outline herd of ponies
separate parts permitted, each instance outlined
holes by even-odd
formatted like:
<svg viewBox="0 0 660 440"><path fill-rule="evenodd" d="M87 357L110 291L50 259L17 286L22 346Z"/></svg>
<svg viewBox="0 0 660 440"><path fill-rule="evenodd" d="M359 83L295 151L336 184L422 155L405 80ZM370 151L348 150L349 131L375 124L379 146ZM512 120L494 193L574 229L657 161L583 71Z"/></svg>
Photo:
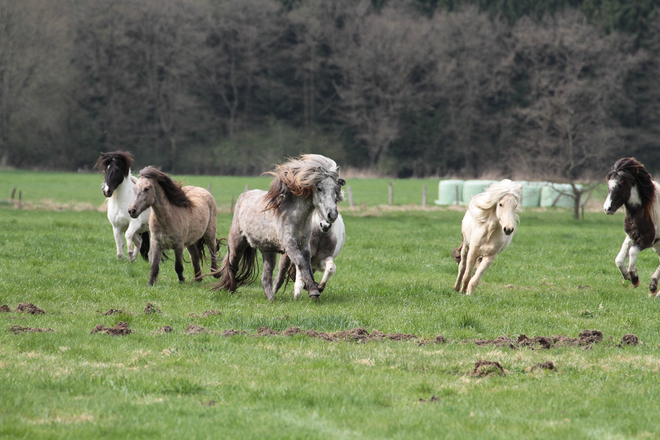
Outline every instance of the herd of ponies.
<svg viewBox="0 0 660 440"><path fill-rule="evenodd" d="M175 270L180 282L184 282L183 249L188 249L197 282L207 275L220 279L212 288L234 292L238 287L254 282L258 275L257 250L261 252L263 267L261 281L266 298L271 301L287 279L294 280L293 296L298 299L304 288L311 298L318 298L337 269L334 261L346 242L346 229L337 205L344 199L342 187L346 184L333 160L318 154L304 154L278 165L266 175L272 176L269 191L253 190L244 192L237 200L231 225L226 241L227 252L219 269L217 259L221 241L216 238L217 210L213 196L205 188L182 185L152 165L142 169L136 179L131 173L133 158L130 152L121 150L102 154L94 167L106 175L101 189L108 202L108 218L112 226L118 257L124 258L125 236L128 259L133 262L139 255L151 262L149 285L156 283L164 250L174 250ZM505 178L471 199L462 222L462 244L451 253L459 265L454 289L467 295L474 292L480 280L497 255L506 249L511 242L519 220L517 213L522 210L522 186ZM635 262L641 250L652 247L660 257L660 186L635 158L622 158L607 172L608 194L603 209L609 216L625 205L624 229L626 236L615 262L623 277L636 287L640 284ZM660 264L651 277L648 295L657 296ZM206 257L205 245L210 257L211 273L203 275L200 267ZM315 270L324 273L318 284L314 278Z"/></svg>

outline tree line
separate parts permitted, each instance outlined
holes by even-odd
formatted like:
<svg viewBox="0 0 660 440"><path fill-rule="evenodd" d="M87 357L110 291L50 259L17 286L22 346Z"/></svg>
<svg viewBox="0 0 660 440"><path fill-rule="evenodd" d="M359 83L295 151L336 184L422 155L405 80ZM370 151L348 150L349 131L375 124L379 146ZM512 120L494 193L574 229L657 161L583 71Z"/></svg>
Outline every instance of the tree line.
<svg viewBox="0 0 660 440"><path fill-rule="evenodd" d="M660 33L659 0L556 0L548 3L529 0L153 0L0 0L0 166L66 170L89 169L101 151L132 150L139 165L155 164L172 173L258 175L286 157L312 151L333 157L340 165L396 176L504 176L567 180L600 178L619 156L634 155L652 170L660 170Z"/></svg>

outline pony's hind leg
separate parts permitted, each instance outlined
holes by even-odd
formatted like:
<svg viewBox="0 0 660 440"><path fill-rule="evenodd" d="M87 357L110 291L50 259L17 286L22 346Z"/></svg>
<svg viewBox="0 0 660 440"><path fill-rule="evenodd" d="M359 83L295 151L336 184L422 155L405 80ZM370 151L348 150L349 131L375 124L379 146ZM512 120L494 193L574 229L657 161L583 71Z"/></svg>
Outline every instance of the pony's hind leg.
<svg viewBox="0 0 660 440"><path fill-rule="evenodd" d="M175 271L178 277L180 283L183 283L185 280L184 274L183 255L183 249L180 247L174 249L175 257Z"/></svg>
<svg viewBox="0 0 660 440"><path fill-rule="evenodd" d="M263 262L263 268L261 281L267 300L274 301L273 284L273 276L275 265L276 265L277 255L276 253L266 252L262 252Z"/></svg>
<svg viewBox="0 0 660 440"><path fill-rule="evenodd" d="M470 281L467 288L466 294L469 295L474 292L481 278L485 272L490 266L493 262L496 256L486 256L481 259L481 261L478 265L474 275Z"/></svg>
<svg viewBox="0 0 660 440"><path fill-rule="evenodd" d="M149 286L153 286L157 279L159 272L159 266L162 256L162 250L160 246L156 240L151 240L151 253L152 257L151 262L150 276L148 284Z"/></svg>
<svg viewBox="0 0 660 440"><path fill-rule="evenodd" d="M465 271L467 263L467 257L469 249L467 245L466 245L464 241L461 247L460 259L458 269L458 275L454 286L454 290L459 291L461 290L461 285Z"/></svg>
<svg viewBox="0 0 660 440"><path fill-rule="evenodd" d="M460 291L469 295L471 291L468 294L468 287L471 280L474 269L478 258L477 253L474 247L470 247L466 257L466 265L461 284L461 289Z"/></svg>
<svg viewBox="0 0 660 440"><path fill-rule="evenodd" d="M649 296L653 296L658 297L658 284L658 280L660 277L660 264L653 274L651 278L649 289ZM656 253L660 258L660 242L653 247L653 248Z"/></svg>
<svg viewBox="0 0 660 440"><path fill-rule="evenodd" d="M200 262L200 253L198 249L196 244L194 244L186 247L190 255L194 271L195 276L194 281L202 281Z"/></svg>
<svg viewBox="0 0 660 440"><path fill-rule="evenodd" d="M286 280L290 265L291 265L291 261L287 255L288 254L283 254L280 258L278 266L278 272L276 276L274 287L274 294L276 294Z"/></svg>

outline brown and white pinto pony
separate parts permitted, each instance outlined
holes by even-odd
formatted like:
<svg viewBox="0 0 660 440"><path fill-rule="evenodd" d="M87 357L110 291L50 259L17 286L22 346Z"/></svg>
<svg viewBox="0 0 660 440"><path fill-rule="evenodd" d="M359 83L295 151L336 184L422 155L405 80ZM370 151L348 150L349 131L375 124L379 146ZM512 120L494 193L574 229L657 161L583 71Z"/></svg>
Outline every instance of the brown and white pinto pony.
<svg viewBox="0 0 660 440"><path fill-rule="evenodd" d="M620 251L615 260L616 265L625 279L631 281L634 287L638 287L639 281L636 265L637 257L642 250L652 247L660 257L660 186L652 178L641 163L632 157L619 159L606 175L609 191L603 209L609 215L614 214L621 206L625 207L624 231L626 235ZM660 275L660 264L650 279L649 296L657 296L658 284L658 279ZM628 267L625 266L628 259Z"/></svg>
<svg viewBox="0 0 660 440"><path fill-rule="evenodd" d="M311 219L315 209L323 221L332 224L338 219L337 203L343 199L340 187L346 183L340 176L339 169L334 161L321 155L306 154L276 166L274 171L266 173L273 176L269 191L253 190L241 194L237 201L231 227L227 240L228 252L225 256L221 269L221 281L215 288L233 292L240 286L253 282L257 274L256 261L258 248L263 258L262 286L267 300L273 300L276 292L273 288L273 275L277 260L277 254L285 253L294 265L301 278L300 286L304 285L312 299L319 297L320 293L312 273L310 242L312 224ZM294 292L295 298L301 292Z"/></svg>
<svg viewBox="0 0 660 440"><path fill-rule="evenodd" d="M516 212L521 210L522 186L506 178L500 182L490 185L486 191L473 197L469 204L468 209L462 221L462 230L463 240L461 246L453 251L453 255L459 264L458 275L454 286L455 290L470 295L476 288L482 276L493 262L496 256L507 248L512 239L518 219Z"/></svg>
<svg viewBox="0 0 660 440"><path fill-rule="evenodd" d="M163 249L173 249L175 254L175 270L181 283L186 280L183 275L183 248L187 248L191 257L196 281L202 280L200 261L203 255L203 244L206 243L211 257L211 266L214 276L219 277L216 256L218 245L216 237L217 208L213 196L204 188L189 186L183 187L170 176L150 166L143 169L134 188L134 196L128 210L131 217L136 218L145 210L151 206L149 225L151 236L151 251L152 259L149 283L150 287L156 282Z"/></svg>

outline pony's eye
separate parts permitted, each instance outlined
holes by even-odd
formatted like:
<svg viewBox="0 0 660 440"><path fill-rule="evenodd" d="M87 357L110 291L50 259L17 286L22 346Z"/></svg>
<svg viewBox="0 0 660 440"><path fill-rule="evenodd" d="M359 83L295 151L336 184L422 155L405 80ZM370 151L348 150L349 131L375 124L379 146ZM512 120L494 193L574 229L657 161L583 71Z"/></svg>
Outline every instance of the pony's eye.
<svg viewBox="0 0 660 440"><path fill-rule="evenodd" d="M323 192L322 188L321 187L317 187L317 191L319 192Z"/></svg>
<svg viewBox="0 0 660 440"><path fill-rule="evenodd" d="M501 207L504 205L501 203L499 203L499 206Z"/></svg>

